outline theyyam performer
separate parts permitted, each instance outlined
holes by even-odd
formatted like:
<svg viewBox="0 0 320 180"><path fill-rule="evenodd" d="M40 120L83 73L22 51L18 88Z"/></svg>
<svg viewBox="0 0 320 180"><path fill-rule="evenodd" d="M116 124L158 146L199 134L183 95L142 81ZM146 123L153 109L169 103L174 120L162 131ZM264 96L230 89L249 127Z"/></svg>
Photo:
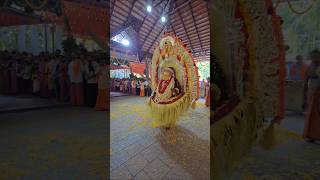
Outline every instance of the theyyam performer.
<svg viewBox="0 0 320 180"><path fill-rule="evenodd" d="M155 49L152 59L152 73L151 71L152 94L148 101L154 122L154 126L159 127L169 128L175 126L181 115L191 106L194 108L199 97L199 80L198 69L191 53L182 42L180 39L173 35L169 34L165 34L160 43Z"/></svg>

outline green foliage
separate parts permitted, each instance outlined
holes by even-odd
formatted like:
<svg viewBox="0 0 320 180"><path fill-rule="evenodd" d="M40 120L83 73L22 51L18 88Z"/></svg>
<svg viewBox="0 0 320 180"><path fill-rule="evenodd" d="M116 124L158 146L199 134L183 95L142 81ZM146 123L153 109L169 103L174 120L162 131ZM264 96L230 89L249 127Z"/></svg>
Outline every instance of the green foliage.
<svg viewBox="0 0 320 180"><path fill-rule="evenodd" d="M71 55L73 53L77 53L79 51L79 47L76 42L76 41L72 36L68 36L67 39L63 40L62 43L63 48L64 52L68 55Z"/></svg>
<svg viewBox="0 0 320 180"><path fill-rule="evenodd" d="M25 13L29 15L33 15L34 11L33 9L28 6L27 5L24 9Z"/></svg>
<svg viewBox="0 0 320 180"><path fill-rule="evenodd" d="M59 16L63 15L62 14L62 5L60 0L49 0L47 3L41 10L47 10L54 13ZM24 13L28 14L29 15L33 15L35 10L26 3L25 0L10 0L12 1L7 1L6 7L12 7L13 4L17 6L22 8ZM31 0L33 6L37 7L42 4L43 0ZM0 5L1 7L4 6L4 2L3 4L1 0Z"/></svg>
<svg viewBox="0 0 320 180"><path fill-rule="evenodd" d="M287 56L294 57L299 54L304 55L311 51L315 48L319 48L320 44L320 30L319 32L320 26L320 20L319 16L320 8L320 2L316 1L313 6L312 9L305 14L301 15L297 15L291 11L287 4L284 4L278 7L277 12L282 18L284 20L283 29L284 35L286 40L286 44L290 46L290 48L287 53ZM301 1L294 3L292 3L294 7L297 11L302 11L309 7L312 1Z"/></svg>
<svg viewBox="0 0 320 180"><path fill-rule="evenodd" d="M197 65L200 77L200 80L207 79L209 76L210 78L210 63L209 61L206 61L202 62L197 62Z"/></svg>

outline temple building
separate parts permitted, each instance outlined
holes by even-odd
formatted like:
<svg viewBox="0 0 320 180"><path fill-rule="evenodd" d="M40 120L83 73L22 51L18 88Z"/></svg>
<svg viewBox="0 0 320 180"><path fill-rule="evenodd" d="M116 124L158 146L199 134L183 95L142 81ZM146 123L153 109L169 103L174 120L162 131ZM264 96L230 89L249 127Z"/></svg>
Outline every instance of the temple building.
<svg viewBox="0 0 320 180"><path fill-rule="evenodd" d="M320 109L320 17L320 2L314 0L19 0L0 1L0 179L100 179L123 180L189 180L306 179L315 180L320 179Z"/></svg>
<svg viewBox="0 0 320 180"><path fill-rule="evenodd" d="M210 29L208 7L208 2L203 0L186 1L182 0L146 1L127 1L115 0L110 3L111 18L110 23L111 86L110 103L110 125L111 147L110 165L111 179L210 179L210 148L209 135L210 114L208 99L210 71ZM193 96L196 100L194 110L191 106ZM173 80L164 80L167 73ZM189 82L196 85L189 87ZM176 84L171 87L170 82ZM181 117L176 116L183 113ZM185 71L186 67L190 71Z"/></svg>

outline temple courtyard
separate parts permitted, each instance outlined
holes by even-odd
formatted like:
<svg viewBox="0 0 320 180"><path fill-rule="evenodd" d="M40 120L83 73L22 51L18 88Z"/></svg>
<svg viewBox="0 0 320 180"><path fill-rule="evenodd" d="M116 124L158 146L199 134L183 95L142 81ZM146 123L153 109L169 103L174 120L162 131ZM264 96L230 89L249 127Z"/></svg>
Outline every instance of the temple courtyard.
<svg viewBox="0 0 320 180"><path fill-rule="evenodd" d="M303 134L304 123L305 115L294 112L288 112L280 127L275 128L276 138L278 142L276 146L269 150L264 149L257 145L252 149L250 153L238 162L232 171L231 175L227 179L260 179L299 180L303 179L314 180L320 179L320 144L307 142L302 138L301 134Z"/></svg>
<svg viewBox="0 0 320 180"><path fill-rule="evenodd" d="M109 136L108 129L108 124L106 116L106 112L96 112L90 108L82 107L74 107L63 105L58 106L54 103L41 99L29 97L6 97L0 96L0 103L3 110L0 114L0 179L100 179L107 179L107 167L109 155L107 149L106 151ZM13 102L20 102L20 109L16 109L19 104L4 104L5 100L9 98Z"/></svg>
<svg viewBox="0 0 320 180"><path fill-rule="evenodd" d="M147 104L146 105L147 98L127 96L128 97L118 97L112 98L110 102L111 108L110 116L111 136L111 179L134 179L138 180L147 179L209 179L210 175L210 145L209 140L210 136L209 113L209 108L205 107L203 100L199 101L197 109L191 109L181 118L177 127L169 130L162 130L152 126L152 121Z"/></svg>
<svg viewBox="0 0 320 180"><path fill-rule="evenodd" d="M32 98L14 98L26 110L20 111L16 109L10 110L10 105L1 104L2 108L6 107L7 112L1 110L0 117L0 179L71 179L76 177L90 179L103 179L107 178L108 161L110 152L110 165L111 179L199 179L209 179L210 166L209 143L209 111L201 99L196 109L190 109L181 120L176 128L168 131L163 131L152 126L151 119L146 102L146 98L119 95L111 98L110 129L111 127L110 151L106 150L109 136L107 116L107 112L97 112L87 107L73 107L62 104L48 104L44 101ZM287 116L280 127L276 129L280 143L271 150L266 150L256 145L247 156L243 157L230 172L229 179L320 179L320 144L305 142L300 135L303 131L304 123L304 115L287 111ZM26 108L29 106L34 107L38 105L45 106L38 109ZM8 97L1 97L2 103Z"/></svg>

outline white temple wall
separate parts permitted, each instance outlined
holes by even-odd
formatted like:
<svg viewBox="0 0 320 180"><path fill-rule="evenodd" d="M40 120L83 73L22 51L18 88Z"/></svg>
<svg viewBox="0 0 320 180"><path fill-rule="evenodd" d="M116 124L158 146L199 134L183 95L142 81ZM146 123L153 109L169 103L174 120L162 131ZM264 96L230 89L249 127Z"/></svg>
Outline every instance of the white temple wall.
<svg viewBox="0 0 320 180"><path fill-rule="evenodd" d="M47 51L51 52L60 49L62 52L62 43L64 35L63 27L59 26L56 26L55 30L52 32L51 29L52 24L39 24L35 25L24 25L18 26L2 27L0 30L0 40L6 50L15 50L21 52L27 52L32 53L36 55L43 51ZM47 38L45 38L45 28L47 32ZM54 33L54 38L51 34Z"/></svg>

